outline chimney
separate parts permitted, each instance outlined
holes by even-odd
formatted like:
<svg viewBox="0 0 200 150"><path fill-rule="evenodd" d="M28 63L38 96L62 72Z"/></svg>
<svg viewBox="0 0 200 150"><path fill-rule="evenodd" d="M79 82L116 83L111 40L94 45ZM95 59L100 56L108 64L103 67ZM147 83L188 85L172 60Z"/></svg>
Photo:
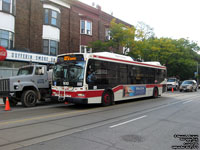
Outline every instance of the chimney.
<svg viewBox="0 0 200 150"><path fill-rule="evenodd" d="M95 2L92 2L92 6L95 7Z"/></svg>
<svg viewBox="0 0 200 150"><path fill-rule="evenodd" d="M101 6L100 5L96 5L96 8L99 10L101 10Z"/></svg>

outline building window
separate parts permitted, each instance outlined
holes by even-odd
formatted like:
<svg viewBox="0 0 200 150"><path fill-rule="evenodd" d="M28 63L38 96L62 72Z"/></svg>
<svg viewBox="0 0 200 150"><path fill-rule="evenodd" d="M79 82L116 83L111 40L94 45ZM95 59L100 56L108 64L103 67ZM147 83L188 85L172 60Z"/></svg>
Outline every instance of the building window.
<svg viewBox="0 0 200 150"><path fill-rule="evenodd" d="M16 0L12 0L12 14L16 15Z"/></svg>
<svg viewBox="0 0 200 150"><path fill-rule="evenodd" d="M81 34L93 35L92 34L92 22L90 21L85 20L81 20Z"/></svg>
<svg viewBox="0 0 200 150"><path fill-rule="evenodd" d="M10 13L11 0L3 0L2 3L2 10L6 12Z"/></svg>
<svg viewBox="0 0 200 150"><path fill-rule="evenodd" d="M107 28L105 30L105 38L106 40L110 40L111 39L110 30L111 29Z"/></svg>
<svg viewBox="0 0 200 150"><path fill-rule="evenodd" d="M45 12L44 15L44 24L48 24L49 22L49 9L45 9L44 12Z"/></svg>
<svg viewBox="0 0 200 150"><path fill-rule="evenodd" d="M14 39L14 33L4 30L0 30L0 46L2 46L8 49L13 49L14 45L14 41L13 43Z"/></svg>
<svg viewBox="0 0 200 150"><path fill-rule="evenodd" d="M84 34L85 32L85 21L83 20L81 20L81 33Z"/></svg>
<svg viewBox="0 0 200 150"><path fill-rule="evenodd" d="M53 40L44 39L43 42L43 52L44 54L56 56L58 53L58 42Z"/></svg>
<svg viewBox="0 0 200 150"><path fill-rule="evenodd" d="M44 9L44 24L50 25L58 27L60 27L60 13L54 10L48 9Z"/></svg>
<svg viewBox="0 0 200 150"><path fill-rule="evenodd" d="M57 26L57 23L58 19L57 21L58 15L59 14L55 11L52 11L51 16L51 24Z"/></svg>
<svg viewBox="0 0 200 150"><path fill-rule="evenodd" d="M92 48L90 48L87 46L81 45L80 48L80 53L92 53Z"/></svg>

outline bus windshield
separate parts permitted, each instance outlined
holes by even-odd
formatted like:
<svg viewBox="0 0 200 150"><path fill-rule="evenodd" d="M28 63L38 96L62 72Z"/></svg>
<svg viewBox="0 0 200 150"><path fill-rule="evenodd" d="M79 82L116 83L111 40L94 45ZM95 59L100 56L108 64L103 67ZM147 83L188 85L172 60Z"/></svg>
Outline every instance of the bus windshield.
<svg viewBox="0 0 200 150"><path fill-rule="evenodd" d="M67 61L69 62L60 63L56 64L53 71L53 75L54 85L56 84L58 86L62 86L62 85L78 87L83 85L84 74L85 66L85 62L83 61Z"/></svg>

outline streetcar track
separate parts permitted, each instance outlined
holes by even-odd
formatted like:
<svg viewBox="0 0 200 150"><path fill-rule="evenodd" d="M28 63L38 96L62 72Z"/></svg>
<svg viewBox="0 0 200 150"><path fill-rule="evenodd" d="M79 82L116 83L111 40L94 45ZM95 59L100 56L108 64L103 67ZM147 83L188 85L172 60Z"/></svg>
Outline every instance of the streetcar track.
<svg viewBox="0 0 200 150"><path fill-rule="evenodd" d="M92 125L97 124L103 122L105 122L111 120L116 119L120 117L120 118L126 116L128 116L134 113L138 113L149 109L143 109L145 110L142 110L126 114L110 118L94 122L83 125L78 126L66 129L64 129L62 130L49 133L34 137L28 138L21 140L16 141L5 144L0 145L0 147L6 146L8 145L15 144L31 140L43 137L48 136L59 133L65 132L76 129L83 127L82 128ZM56 121L57 119L49 121L44 121L47 122ZM99 127L104 126L105 124L101 125L97 126ZM159 106L154 106L156 107L160 107L165 105L161 105ZM25 126L29 126L27 125L23 125L19 127ZM41 122L39 123L34 123L36 124L40 124ZM153 107L151 108L150 109L151 109L155 108ZM59 119L57 120L61 120L63 119ZM164 104L167 105L169 104ZM82 114L85 115L87 114ZM83 115L78 115L81 116ZM31 125L33 124L28 124ZM113 122L115 122L114 120ZM14 126L13 128L15 128ZM110 122L109 123L110 125Z"/></svg>
<svg viewBox="0 0 200 150"><path fill-rule="evenodd" d="M86 115L98 113L107 111L111 111L119 109L121 109L121 107L117 107L117 108L114 106L122 106L123 104L119 104L120 105L116 105L112 106L115 107L110 109L105 110L105 109L99 111L91 112L86 113L77 115L69 116L56 119L47 120L33 123L30 123L22 125L14 126L15 127L0 128L0 131L5 130L7 130L15 128L19 128L21 127L34 125L39 124L51 122L56 121L67 119L78 117L84 116ZM158 108L156 107L160 107L171 104L169 103L164 103L166 104L157 105L159 106L154 106L150 108L146 108L142 110L135 111L124 115L123 116L119 116L117 117L121 117L132 114L133 113L137 113L148 110ZM189 100L194 98L197 96L192 96L194 97L190 97L190 99L187 98L179 100L179 102L183 102L181 101L186 102L183 100ZM4 122L0 122L0 127L3 123L4 125ZM91 110L87 110L90 111L95 110L93 109ZM6 122L5 124L10 124ZM128 104L126 103L124 104L124 105ZM34 120L38 120L40 119L36 119ZM27 121L31 121L33 120L29 120ZM76 111L73 112L76 113ZM13 122L17 123L14 121L13 121ZM164 98L166 97L161 97ZM137 102L139 101L134 101ZM173 103L172 101L171 103ZM132 107L131 105L130 107ZM77 113L79 113L78 111ZM67 114L66 112L65 114ZM55 118L55 115L54 116ZM12 121L11 122L12 124Z"/></svg>
<svg viewBox="0 0 200 150"><path fill-rule="evenodd" d="M184 98L186 99L178 100L176 102L172 102L163 104L149 108L144 109L128 113L127 113L123 115L117 116L110 118L98 121L97 121L83 125L78 126L69 128L68 129L64 129L62 130L49 133L33 137L20 140L4 144L0 145L0 147L7 146L13 144L15 144L31 140L41 138L43 137L52 135L60 133L65 132L76 129L82 128L93 125L103 122L108 122L106 121L114 120L111 122L116 122L115 119L120 118L122 118L126 116L131 116L131 115L144 112L146 113L154 111L168 106L173 105L184 102L184 100L188 100L188 98ZM84 114L82 114L74 116L70 116L62 118L55 119L51 120L43 121L35 123L27 124L13 127L5 128L0 129L1 130L6 130L23 127L25 126L29 126L38 124L51 122L65 119L78 117L86 115L93 114L101 112L110 111L120 109L122 108L112 108L114 109L103 110L95 112L91 112ZM103 125L98 125L98 127L104 126L106 124L101 124ZM78 130L77 132L88 130L86 129L84 130ZM189 98L192 98L197 97L195 96L191 97ZM106 123L108 124L112 123L110 122ZM131 105L130 107L132 107ZM144 111L148 111L146 112ZM72 132L71 134L73 134ZM61 135L60 137L62 137Z"/></svg>

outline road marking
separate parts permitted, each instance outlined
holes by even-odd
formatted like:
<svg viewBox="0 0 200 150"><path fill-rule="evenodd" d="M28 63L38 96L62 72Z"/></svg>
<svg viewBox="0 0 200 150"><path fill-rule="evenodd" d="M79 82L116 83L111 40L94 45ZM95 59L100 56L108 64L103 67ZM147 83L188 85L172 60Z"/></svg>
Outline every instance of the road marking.
<svg viewBox="0 0 200 150"><path fill-rule="evenodd" d="M191 100L189 101L183 102L183 104L186 104L191 102L195 100Z"/></svg>
<svg viewBox="0 0 200 150"><path fill-rule="evenodd" d="M125 122L123 122L109 127L112 128L126 124L140 119L147 117L147 115L146 115L139 117Z"/></svg>

